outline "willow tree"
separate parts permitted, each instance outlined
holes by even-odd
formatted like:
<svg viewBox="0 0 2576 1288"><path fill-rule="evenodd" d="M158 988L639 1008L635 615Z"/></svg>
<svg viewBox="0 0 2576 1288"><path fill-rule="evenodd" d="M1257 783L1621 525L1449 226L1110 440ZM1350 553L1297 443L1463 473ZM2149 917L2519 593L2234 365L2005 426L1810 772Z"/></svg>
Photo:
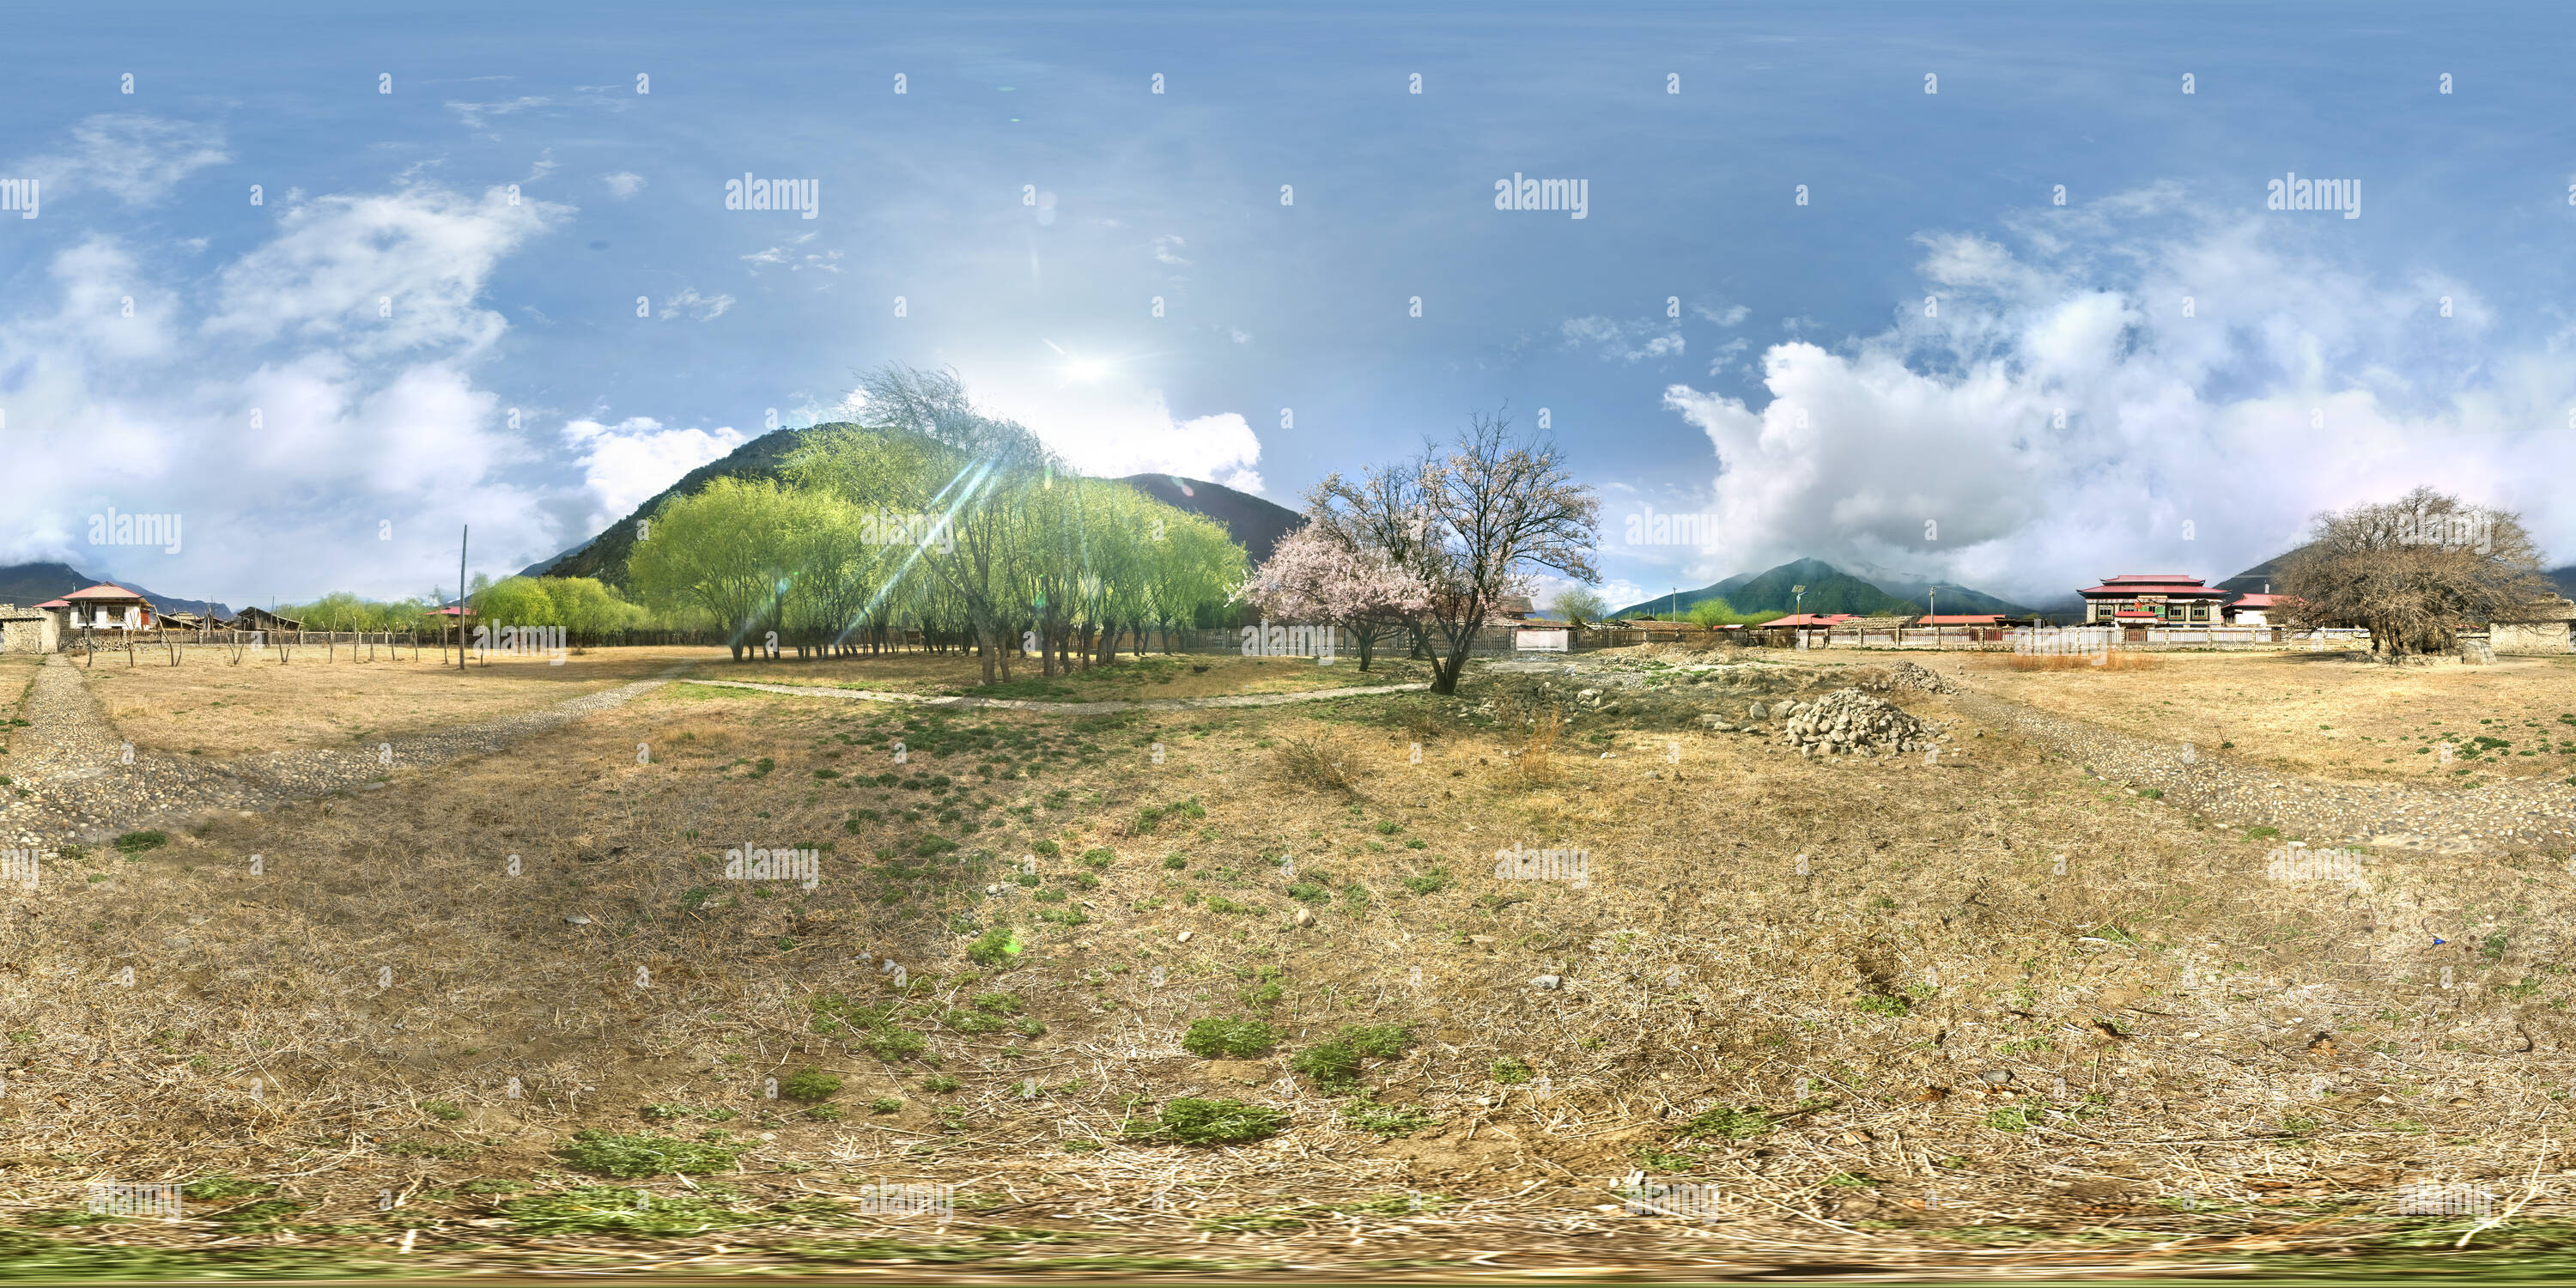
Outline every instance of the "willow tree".
<svg viewBox="0 0 2576 1288"><path fill-rule="evenodd" d="M827 517L818 494L781 486L773 480L717 477L696 493L669 498L653 514L649 539L637 543L629 560L630 583L646 603L676 614L702 615L723 632L733 658L740 662L766 631L782 631L785 601L782 591L802 568L812 529Z"/></svg>

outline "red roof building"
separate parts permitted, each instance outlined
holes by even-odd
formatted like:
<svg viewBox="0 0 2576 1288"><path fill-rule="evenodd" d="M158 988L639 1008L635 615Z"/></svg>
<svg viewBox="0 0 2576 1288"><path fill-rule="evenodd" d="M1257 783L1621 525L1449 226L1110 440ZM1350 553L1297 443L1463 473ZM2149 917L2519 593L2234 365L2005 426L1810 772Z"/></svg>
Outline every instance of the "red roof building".
<svg viewBox="0 0 2576 1288"><path fill-rule="evenodd" d="M2218 619L2221 604L2229 598L2230 592L2207 586L2199 579L2177 574L2126 574L2105 578L2103 584L2077 592L2086 603L2086 622L2131 625L2210 625Z"/></svg>
<svg viewBox="0 0 2576 1288"><path fill-rule="evenodd" d="M1950 614L1946 615L1928 615L1919 619L1918 624L1926 626L1993 626L2002 624L2003 614Z"/></svg>
<svg viewBox="0 0 2576 1288"><path fill-rule="evenodd" d="M1758 624L1763 628L1827 628L1853 619L1856 615L1846 613L1827 615L1805 614L1794 614Z"/></svg>
<svg viewBox="0 0 2576 1288"><path fill-rule="evenodd" d="M108 583L101 583L74 592L39 607L63 613L66 630L139 630L152 628L156 622L151 604L139 593Z"/></svg>

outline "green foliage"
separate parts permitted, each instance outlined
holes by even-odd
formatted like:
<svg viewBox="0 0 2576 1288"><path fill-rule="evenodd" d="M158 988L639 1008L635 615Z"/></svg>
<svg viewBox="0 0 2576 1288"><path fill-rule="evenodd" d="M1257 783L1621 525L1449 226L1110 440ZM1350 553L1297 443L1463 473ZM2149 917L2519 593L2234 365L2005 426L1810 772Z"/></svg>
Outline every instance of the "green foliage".
<svg viewBox="0 0 2576 1288"><path fill-rule="evenodd" d="M576 1132L571 1142L554 1150L555 1155L577 1170L618 1179L637 1179L666 1174L709 1174L731 1168L741 1154L749 1152L755 1146L686 1141L671 1137L647 1134L613 1134L593 1128Z"/></svg>
<svg viewBox="0 0 2576 1288"><path fill-rule="evenodd" d="M986 930L966 948L966 955L977 965L993 967L1007 964L1023 950L1023 945L1015 933L1007 927L995 926Z"/></svg>
<svg viewBox="0 0 2576 1288"><path fill-rule="evenodd" d="M843 1081L840 1077L812 1067L807 1067L779 1082L779 1093L789 1099L808 1102L821 1102L838 1093L843 1088Z"/></svg>
<svg viewBox="0 0 2576 1288"><path fill-rule="evenodd" d="M1287 1112L1250 1105L1236 1099L1208 1099L1183 1097L1168 1101L1153 1120L1129 1124L1125 1134L1132 1139L1157 1139L1192 1145L1247 1144L1274 1136L1289 1123Z"/></svg>
<svg viewBox="0 0 2576 1288"><path fill-rule="evenodd" d="M872 1005L836 993L818 994L809 1002L814 1032L826 1036L848 1038L883 1061L898 1062L926 1051L928 1042L921 1034L894 1024L895 1003Z"/></svg>
<svg viewBox="0 0 2576 1288"><path fill-rule="evenodd" d="M1427 896L1448 888L1454 883L1449 872L1444 866L1434 866L1421 875L1403 879L1402 885L1415 896Z"/></svg>
<svg viewBox="0 0 2576 1288"><path fill-rule="evenodd" d="M1679 1139L1690 1140L1710 1137L1733 1140L1748 1139L1768 1133L1777 1125L1770 1115L1759 1111L1720 1106L1702 1112L1685 1123L1679 1134Z"/></svg>
<svg viewBox="0 0 2576 1288"><path fill-rule="evenodd" d="M518 1234L534 1236L606 1234L678 1237L712 1230L778 1223L783 1216L739 1212L706 1193L655 1194L642 1190L593 1185L501 1202L495 1206Z"/></svg>
<svg viewBox="0 0 2576 1288"><path fill-rule="evenodd" d="M1186 1051L1204 1058L1251 1058L1270 1050L1277 1040L1270 1025L1259 1020L1216 1018L1210 1017L1193 1021L1185 1032L1181 1044Z"/></svg>
<svg viewBox="0 0 2576 1288"><path fill-rule="evenodd" d="M451 1102L433 1100L423 1102L420 1106L421 1111L434 1118L444 1121L456 1121L465 1117L464 1111Z"/></svg>
<svg viewBox="0 0 2576 1288"><path fill-rule="evenodd" d="M971 1003L976 1009L998 1015L1018 1015L1025 1009L1021 998L1015 994L1005 993L982 993L974 996Z"/></svg>
<svg viewBox="0 0 2576 1288"><path fill-rule="evenodd" d="M1390 1059L1399 1055L1410 1040L1409 1032L1400 1026L1345 1026L1336 1037L1310 1047L1290 1058L1290 1070L1309 1079L1320 1089L1333 1094L1347 1093L1358 1086L1358 1078L1366 1058Z"/></svg>
<svg viewBox="0 0 2576 1288"><path fill-rule="evenodd" d="M925 1091L937 1094L943 1094L955 1091L962 1085L959 1079L951 1075L939 1074L925 1078L921 1085Z"/></svg>
<svg viewBox="0 0 2576 1288"><path fill-rule="evenodd" d="M1534 1076L1534 1072L1526 1060L1516 1056L1506 1056L1494 1060L1490 1067L1490 1080L1503 1085L1515 1085L1529 1083Z"/></svg>
<svg viewBox="0 0 2576 1288"><path fill-rule="evenodd" d="M169 837L165 831L147 830L128 832L118 836L112 841L115 849L129 855L137 854L160 848L168 843Z"/></svg>

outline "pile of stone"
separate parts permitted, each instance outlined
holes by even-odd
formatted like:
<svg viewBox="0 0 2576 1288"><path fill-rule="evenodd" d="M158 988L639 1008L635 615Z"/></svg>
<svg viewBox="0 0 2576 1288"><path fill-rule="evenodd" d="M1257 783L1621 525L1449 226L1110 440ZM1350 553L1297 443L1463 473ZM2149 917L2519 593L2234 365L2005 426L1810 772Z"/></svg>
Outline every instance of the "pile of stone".
<svg viewBox="0 0 2576 1288"><path fill-rule="evenodd" d="M1937 694L1949 694L1957 691L1955 686L1940 674L1910 662L1899 662L1888 668L1890 682L1893 687Z"/></svg>
<svg viewBox="0 0 2576 1288"><path fill-rule="evenodd" d="M1885 755L1930 750L1943 736L1942 728L1855 689L1841 689L1810 702L1788 703L1779 738L1804 756Z"/></svg>

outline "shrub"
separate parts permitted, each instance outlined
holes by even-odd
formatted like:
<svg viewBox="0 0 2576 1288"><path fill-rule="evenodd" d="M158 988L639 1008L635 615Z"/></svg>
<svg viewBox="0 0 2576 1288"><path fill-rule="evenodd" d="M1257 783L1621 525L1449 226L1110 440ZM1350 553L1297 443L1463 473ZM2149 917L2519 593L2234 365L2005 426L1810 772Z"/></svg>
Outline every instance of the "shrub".
<svg viewBox="0 0 2576 1288"><path fill-rule="evenodd" d="M592 1129L576 1132L571 1143L557 1148L553 1153L577 1170L618 1179L637 1179L672 1173L712 1173L729 1168L752 1147L688 1141L650 1134L615 1134Z"/></svg>
<svg viewBox="0 0 2576 1288"><path fill-rule="evenodd" d="M1416 896L1426 896L1448 888L1454 883L1446 867L1434 866L1420 876L1405 878L1402 883L1406 889Z"/></svg>
<svg viewBox="0 0 2576 1288"><path fill-rule="evenodd" d="M991 967L1004 965L1021 952L1024 947L1013 931L1004 926L995 926L988 929L966 948L967 957L977 965Z"/></svg>
<svg viewBox="0 0 2576 1288"><path fill-rule="evenodd" d="M1250 1105L1236 1099L1209 1099L1183 1097L1166 1102L1155 1119L1145 1123L1131 1123L1125 1133L1131 1138L1161 1139L1191 1145L1240 1144L1255 1142L1277 1134L1290 1121L1287 1112Z"/></svg>
<svg viewBox="0 0 2576 1288"><path fill-rule="evenodd" d="M1083 865L1096 871L1108 869L1114 862L1114 853L1111 849L1095 847L1086 851L1079 860Z"/></svg>
<svg viewBox="0 0 2576 1288"><path fill-rule="evenodd" d="M842 1089L843 1081L837 1076L812 1067L808 1067L779 1082L780 1095L790 1099L809 1102L817 1102L828 1099Z"/></svg>
<svg viewBox="0 0 2576 1288"><path fill-rule="evenodd" d="M962 1085L959 1079L944 1073L923 1079L922 1086L925 1091L933 1093L946 1093L955 1091Z"/></svg>
<svg viewBox="0 0 2576 1288"><path fill-rule="evenodd" d="M976 1009L1000 1015L1017 1015L1025 1008L1022 1001L1016 994L1002 993L985 993L975 995L971 1002Z"/></svg>
<svg viewBox="0 0 2576 1288"><path fill-rule="evenodd" d="M1204 1058L1247 1058L1257 1056L1272 1048L1276 1040L1270 1025L1262 1021L1246 1019L1204 1018L1191 1022L1180 1043L1186 1051Z"/></svg>
<svg viewBox="0 0 2576 1288"><path fill-rule="evenodd" d="M1720 1106L1702 1112L1685 1123L1679 1137L1686 1140L1710 1137L1733 1140L1748 1139L1768 1133L1776 1124L1770 1116L1759 1111Z"/></svg>
<svg viewBox="0 0 2576 1288"><path fill-rule="evenodd" d="M895 1097L878 1097L870 1102L870 1111L876 1114L891 1114L900 1112L904 1103Z"/></svg>
<svg viewBox="0 0 2576 1288"><path fill-rule="evenodd" d="M1177 871L1185 869L1189 862L1184 854L1173 853L1166 856L1162 862L1162 867L1167 870Z"/></svg>
<svg viewBox="0 0 2576 1288"><path fill-rule="evenodd" d="M1398 1026L1348 1026L1334 1038L1306 1049L1290 1059L1290 1070L1307 1078L1323 1091L1339 1094L1354 1089L1365 1058L1395 1058L1409 1041L1409 1032Z"/></svg>
<svg viewBox="0 0 2576 1288"><path fill-rule="evenodd" d="M1042 839L1033 843L1031 848L1033 852L1040 855L1053 856L1061 853L1061 848L1058 842L1050 839ZM1060 792L1054 794L1060 796L1067 794Z"/></svg>

